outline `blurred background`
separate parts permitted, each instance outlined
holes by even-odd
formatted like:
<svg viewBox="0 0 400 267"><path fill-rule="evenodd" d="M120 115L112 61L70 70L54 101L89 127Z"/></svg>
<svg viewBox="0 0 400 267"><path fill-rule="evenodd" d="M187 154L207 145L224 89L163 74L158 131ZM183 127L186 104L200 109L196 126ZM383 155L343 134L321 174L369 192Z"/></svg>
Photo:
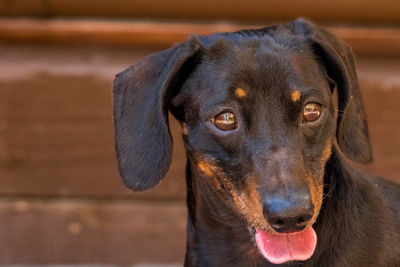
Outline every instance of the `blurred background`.
<svg viewBox="0 0 400 267"><path fill-rule="evenodd" d="M104 266L181 266L185 250L185 236L186 220L184 170L185 157L176 122L172 120L172 129L175 137L174 158L168 175L159 186L147 192L133 193L124 188L117 172L114 152L112 114L112 82L114 75L145 56L186 39L188 35L237 30L243 27L258 27L294 19L299 16L307 17L326 27L350 44L356 54L359 77L368 117L375 158L375 164L359 167L400 183L400 2L396 0L339 0L333 1L251 0L244 1L224 0L112 0L0 0L0 266L54 266L59 265Z"/></svg>

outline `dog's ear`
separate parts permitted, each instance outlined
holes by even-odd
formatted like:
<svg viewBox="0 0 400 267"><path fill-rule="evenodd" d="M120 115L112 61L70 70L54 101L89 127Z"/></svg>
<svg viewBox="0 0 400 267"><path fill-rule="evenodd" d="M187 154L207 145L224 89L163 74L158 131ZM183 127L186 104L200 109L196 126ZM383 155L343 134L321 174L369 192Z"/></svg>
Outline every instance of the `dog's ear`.
<svg viewBox="0 0 400 267"><path fill-rule="evenodd" d="M114 81L113 96L115 132L115 141L119 170L126 186L137 191L148 189L158 184L168 171L172 154L172 139L169 127L168 117L169 101L178 90L181 84L183 74L187 76L194 63L198 48L193 42L185 42L174 47L151 55L117 75Z"/></svg>
<svg viewBox="0 0 400 267"><path fill-rule="evenodd" d="M310 44L314 52L326 69L328 75L336 84L338 91L338 107L337 140L341 149L347 157L356 162L366 164L372 162L372 154L365 112L363 106L362 98L356 73L353 54L350 47L334 35L304 19L297 19L291 24L291 28L298 34L304 35Z"/></svg>

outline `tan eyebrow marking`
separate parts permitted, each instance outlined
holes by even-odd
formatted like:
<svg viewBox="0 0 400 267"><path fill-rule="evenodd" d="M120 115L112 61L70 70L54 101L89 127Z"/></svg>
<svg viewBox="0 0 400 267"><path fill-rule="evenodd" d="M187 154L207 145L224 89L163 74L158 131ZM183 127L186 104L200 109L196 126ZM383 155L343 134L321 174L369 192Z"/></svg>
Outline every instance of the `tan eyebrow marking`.
<svg viewBox="0 0 400 267"><path fill-rule="evenodd" d="M235 91L235 95L239 98L247 97L246 96L246 91L244 89L240 88L236 88Z"/></svg>
<svg viewBox="0 0 400 267"><path fill-rule="evenodd" d="M294 102L296 102L300 99L301 93L299 90L294 90L291 94L291 100Z"/></svg>

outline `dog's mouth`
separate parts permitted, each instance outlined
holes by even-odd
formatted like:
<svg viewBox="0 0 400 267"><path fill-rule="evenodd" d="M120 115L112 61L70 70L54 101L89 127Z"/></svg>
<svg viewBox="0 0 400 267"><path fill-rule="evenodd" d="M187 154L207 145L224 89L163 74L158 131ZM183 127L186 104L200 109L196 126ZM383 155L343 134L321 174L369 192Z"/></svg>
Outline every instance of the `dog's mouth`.
<svg viewBox="0 0 400 267"><path fill-rule="evenodd" d="M312 226L309 226L302 231L289 233L269 233L255 228L255 241L260 252L270 263L279 264L291 261L303 261L309 259L313 254L316 248L317 238L316 234Z"/></svg>

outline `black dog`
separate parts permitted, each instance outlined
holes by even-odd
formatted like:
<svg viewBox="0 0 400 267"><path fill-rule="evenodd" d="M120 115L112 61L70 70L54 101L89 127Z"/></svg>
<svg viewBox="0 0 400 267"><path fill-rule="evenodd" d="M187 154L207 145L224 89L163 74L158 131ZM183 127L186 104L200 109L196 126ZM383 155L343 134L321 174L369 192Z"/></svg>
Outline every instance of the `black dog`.
<svg viewBox="0 0 400 267"><path fill-rule="evenodd" d="M294 22L261 29L194 37L169 49L152 55L117 75L114 84L114 110L116 134L116 146L120 172L126 185L133 190L145 190L158 184L167 172L171 159L172 143L168 120L168 110L181 122L187 157L187 190L188 218L186 266L267 266L275 264L310 266L400 266L400 187L385 180L369 176L350 167L344 158L364 164L372 161L369 136L351 49L330 33L301 18ZM337 101L333 100L333 93L337 93Z"/></svg>

